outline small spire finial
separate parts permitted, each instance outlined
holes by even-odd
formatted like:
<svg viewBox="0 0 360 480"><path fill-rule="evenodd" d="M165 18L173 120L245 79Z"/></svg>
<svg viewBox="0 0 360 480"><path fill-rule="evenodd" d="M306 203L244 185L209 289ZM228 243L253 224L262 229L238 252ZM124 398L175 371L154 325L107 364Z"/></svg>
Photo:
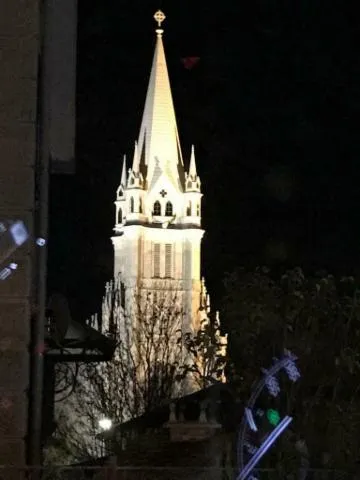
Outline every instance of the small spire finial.
<svg viewBox="0 0 360 480"><path fill-rule="evenodd" d="M164 14L161 10L159 10L155 13L154 18L156 23L157 22L159 28L156 31L157 34L161 35L163 32L162 28L161 30L161 25L162 23L165 19L166 18Z"/></svg>

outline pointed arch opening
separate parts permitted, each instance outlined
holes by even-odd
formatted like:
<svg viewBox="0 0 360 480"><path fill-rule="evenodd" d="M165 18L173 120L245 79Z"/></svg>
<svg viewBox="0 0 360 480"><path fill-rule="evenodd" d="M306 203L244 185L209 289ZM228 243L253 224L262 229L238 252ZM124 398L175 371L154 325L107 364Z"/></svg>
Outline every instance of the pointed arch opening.
<svg viewBox="0 0 360 480"><path fill-rule="evenodd" d="M139 213L141 214L143 213L142 200L140 197L139 202Z"/></svg>
<svg viewBox="0 0 360 480"><path fill-rule="evenodd" d="M169 200L166 204L165 211L165 216L172 216L173 214L173 206L171 202Z"/></svg>
<svg viewBox="0 0 360 480"><path fill-rule="evenodd" d="M191 216L191 202L189 202L187 206L186 214L187 216Z"/></svg>
<svg viewBox="0 0 360 480"><path fill-rule="evenodd" d="M153 215L156 216L161 216L161 205L159 201L156 201L153 206Z"/></svg>
<svg viewBox="0 0 360 480"><path fill-rule="evenodd" d="M197 204L196 209L196 214L199 218L200 214L200 204Z"/></svg>
<svg viewBox="0 0 360 480"><path fill-rule="evenodd" d="M130 213L134 213L134 199L132 196L130 199Z"/></svg>
<svg viewBox="0 0 360 480"><path fill-rule="evenodd" d="M119 208L118 213L117 223L120 224L123 222L123 217L122 210L123 209Z"/></svg>

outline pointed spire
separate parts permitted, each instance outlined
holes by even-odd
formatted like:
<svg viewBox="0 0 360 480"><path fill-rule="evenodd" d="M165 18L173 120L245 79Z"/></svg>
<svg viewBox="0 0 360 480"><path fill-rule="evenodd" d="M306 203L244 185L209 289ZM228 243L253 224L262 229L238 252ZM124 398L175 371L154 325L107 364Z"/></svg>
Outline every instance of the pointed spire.
<svg viewBox="0 0 360 480"><path fill-rule="evenodd" d="M124 155L123 160L122 172L121 176L121 180L120 185L123 185L121 186L126 187L126 155Z"/></svg>
<svg viewBox="0 0 360 480"><path fill-rule="evenodd" d="M157 36L156 45L148 87L138 143L139 152L141 159L147 166L147 172L148 180L151 181L157 158L159 161L159 165L162 170L168 161L174 176L178 177L178 163L182 165L182 161L175 114L170 85L162 37L163 29L156 29ZM166 17L160 10L154 15L159 27Z"/></svg>
<svg viewBox="0 0 360 480"><path fill-rule="evenodd" d="M133 164L132 168L135 173L138 173L140 168L140 164L139 160L138 149L137 142L135 142L134 153L133 160Z"/></svg>
<svg viewBox="0 0 360 480"><path fill-rule="evenodd" d="M189 171L189 176L191 177L195 180L197 176L196 164L195 160L194 145L192 145L190 162Z"/></svg>

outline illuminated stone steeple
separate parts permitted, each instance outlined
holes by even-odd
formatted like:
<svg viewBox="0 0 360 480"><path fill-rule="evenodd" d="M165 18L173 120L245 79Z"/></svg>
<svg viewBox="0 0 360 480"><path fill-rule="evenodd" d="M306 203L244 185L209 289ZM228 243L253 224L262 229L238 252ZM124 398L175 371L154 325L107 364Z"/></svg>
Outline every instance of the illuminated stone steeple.
<svg viewBox="0 0 360 480"><path fill-rule="evenodd" d="M166 172L172 182L176 188L182 190L181 180L178 173L183 169L183 164L175 114L163 43L162 37L163 31L160 27L165 17L160 10L153 16L158 23L156 46L152 66L138 142L139 153L142 166L146 172L146 179L149 185L154 184L154 175L157 176L161 171Z"/></svg>
<svg viewBox="0 0 360 480"><path fill-rule="evenodd" d="M125 284L150 290L163 291L174 289L181 292L185 308L188 313L188 327L198 324L195 318L200 308L202 287L201 280L201 242L204 232L201 227L201 182L196 170L194 146L188 162L189 172L185 172L180 147L175 114L164 50L161 25L166 16L159 10L154 17L158 24L155 50L138 140L135 145L132 164L127 173L125 166L115 202L116 208L116 220L112 240L114 247L114 274L116 278L120 271Z"/></svg>

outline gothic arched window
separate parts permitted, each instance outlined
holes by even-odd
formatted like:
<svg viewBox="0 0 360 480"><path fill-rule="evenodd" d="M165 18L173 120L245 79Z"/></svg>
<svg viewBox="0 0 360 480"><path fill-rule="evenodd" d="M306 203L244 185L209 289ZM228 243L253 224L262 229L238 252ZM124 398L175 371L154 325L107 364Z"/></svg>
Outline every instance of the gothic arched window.
<svg viewBox="0 0 360 480"><path fill-rule="evenodd" d="M134 213L134 199L132 196L130 199L130 213Z"/></svg>
<svg viewBox="0 0 360 480"><path fill-rule="evenodd" d="M191 202L189 202L187 207L186 214L187 216L191 216Z"/></svg>
<svg viewBox="0 0 360 480"><path fill-rule="evenodd" d="M139 202L139 213L142 214L142 200L140 197Z"/></svg>
<svg viewBox="0 0 360 480"><path fill-rule="evenodd" d="M121 224L123 219L122 216L122 209L120 208L118 212L118 223Z"/></svg>
<svg viewBox="0 0 360 480"><path fill-rule="evenodd" d="M159 201L157 201L154 203L153 210L153 215L156 216L161 216L161 206Z"/></svg>
<svg viewBox="0 0 360 480"><path fill-rule="evenodd" d="M200 206L201 205L197 204L196 211L196 215L199 216L200 216Z"/></svg>
<svg viewBox="0 0 360 480"><path fill-rule="evenodd" d="M173 208L172 203L168 201L166 204L165 212L165 216L172 216L173 214Z"/></svg>

